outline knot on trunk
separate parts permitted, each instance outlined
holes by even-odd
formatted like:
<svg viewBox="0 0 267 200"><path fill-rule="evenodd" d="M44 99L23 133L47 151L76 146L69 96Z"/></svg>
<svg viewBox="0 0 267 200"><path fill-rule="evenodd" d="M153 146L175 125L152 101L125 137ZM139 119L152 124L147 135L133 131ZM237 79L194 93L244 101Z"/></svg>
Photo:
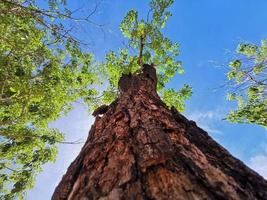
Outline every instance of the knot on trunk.
<svg viewBox="0 0 267 200"><path fill-rule="evenodd" d="M157 79L156 70L153 65L144 64L142 68L142 70L140 74L135 75L130 73L131 74L123 74L119 80L118 84L120 92L122 94L129 91L138 90L145 90L148 92L156 93L157 83Z"/></svg>

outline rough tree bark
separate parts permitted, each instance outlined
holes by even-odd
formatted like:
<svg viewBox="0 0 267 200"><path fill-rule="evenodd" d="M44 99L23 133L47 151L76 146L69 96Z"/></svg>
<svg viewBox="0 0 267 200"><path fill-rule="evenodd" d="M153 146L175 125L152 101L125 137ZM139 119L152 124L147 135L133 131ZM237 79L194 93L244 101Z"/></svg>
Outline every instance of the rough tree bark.
<svg viewBox="0 0 267 200"><path fill-rule="evenodd" d="M71 165L53 194L52 200L87 200L91 199L110 200L128 199L133 200L151 199L190 200L252 200L256 199L267 200L267 182L259 175L247 167L211 138L205 131L201 129L192 121L188 120L174 108L169 109L160 99L156 92L157 79L155 69L147 64L140 75L123 75L119 82L119 88L121 92L121 97L110 105L102 117L97 116L94 124L91 129L87 140L79 155Z"/></svg>

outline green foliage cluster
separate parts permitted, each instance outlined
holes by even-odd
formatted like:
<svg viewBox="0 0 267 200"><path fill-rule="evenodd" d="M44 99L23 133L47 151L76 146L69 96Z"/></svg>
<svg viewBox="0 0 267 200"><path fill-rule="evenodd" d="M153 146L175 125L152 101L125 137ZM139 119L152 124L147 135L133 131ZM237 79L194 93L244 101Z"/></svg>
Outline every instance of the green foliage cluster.
<svg viewBox="0 0 267 200"><path fill-rule="evenodd" d="M118 81L122 74L128 74L130 73L135 74L140 72L143 64L150 64L152 63L156 66L158 78L158 84L157 89L163 100L168 105L173 105L180 111L184 111L184 101L190 97L192 93L192 88L185 84L181 90L177 91L165 88L165 86L176 73L177 71L181 74L185 73L181 66L181 62L176 60L176 56L179 55L179 47L178 43L174 43L162 34L161 29L164 28L167 21L171 14L168 10L174 0L150 0L150 11L147 16L147 19L139 19L137 11L131 10L127 13L120 25L121 31L124 37L128 39L128 48L119 49L118 53L111 51L106 55L105 62L99 67L102 69L102 73L105 74L104 78L108 80L108 87L103 93L100 99L103 103L108 103L115 99L118 95L117 88Z"/></svg>
<svg viewBox="0 0 267 200"><path fill-rule="evenodd" d="M58 6L64 6L64 1L60 1L52 0L48 1L49 6L49 10L41 10L35 5L35 1L22 1L2 0L0 3L0 199L12 199L14 198L23 199L24 191L32 187L36 174L40 172L43 164L54 160L57 152L56 144L64 140L63 134L56 130L48 127L49 122L53 121L59 118L62 112L65 113L69 111L71 107L71 103L83 97L90 98L95 95L94 89L88 89L88 85L96 83L96 79L91 67L92 55L84 53L79 49L78 44L74 39L66 34L63 36L64 26L54 21L53 17L62 18L68 17L68 12L65 8L64 14L59 15Z"/></svg>
<svg viewBox="0 0 267 200"><path fill-rule="evenodd" d="M189 99L190 98L192 94L191 87L187 85L186 85L179 90L180 91L175 91L173 88L165 90L164 91L162 95L162 99L166 101L165 102L169 107L174 106L177 110L181 111L185 110L185 100Z"/></svg>
<svg viewBox="0 0 267 200"><path fill-rule="evenodd" d="M237 49L238 59L234 59L230 64L230 70L227 75L228 79L232 81L234 88L232 92L228 94L228 100L234 100L238 102L238 108L230 113L227 118L229 121L239 123L252 123L267 127L267 61L267 40L263 40L261 45L250 44L244 43L239 45Z"/></svg>

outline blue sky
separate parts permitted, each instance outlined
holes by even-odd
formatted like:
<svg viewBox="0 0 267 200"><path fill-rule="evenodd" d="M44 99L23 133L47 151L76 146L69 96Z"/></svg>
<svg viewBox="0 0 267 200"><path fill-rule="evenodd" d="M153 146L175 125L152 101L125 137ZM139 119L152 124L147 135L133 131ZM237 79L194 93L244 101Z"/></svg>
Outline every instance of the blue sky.
<svg viewBox="0 0 267 200"><path fill-rule="evenodd" d="M253 125L231 124L223 120L228 111L234 108L236 104L226 101L227 87L221 87L226 81L225 75L226 69L221 66L228 62L238 43L243 41L259 43L261 39L267 38L267 0L176 0L171 9L173 15L163 32L173 41L179 42L181 54L176 58L181 61L186 72L185 75L176 75L168 86L178 88L186 82L193 87L193 96L187 103L187 108L184 114L190 119L194 120L218 142L234 155L267 179L267 131L261 127ZM94 27L85 26L77 31L78 36L91 43L89 50L95 53L95 57L100 60L109 49L116 50L122 46L123 40L118 28L119 23L127 11L132 8L137 9L142 16L147 13L149 1L133 0L103 0L94 17L94 21L104 24L105 35ZM45 200L50 199L54 189L70 164L80 151L82 144L72 145L61 144L59 148L59 154L56 163L45 165L44 170L37 178L36 186L26 197L30 200ZM94 120L82 105L75 103L74 108L68 115L50 125L57 128L66 133L66 141L74 141L78 139L86 140L90 128ZM78 0L80 1L69 0L70 6L74 8L86 4L85 9L89 8L95 1Z"/></svg>

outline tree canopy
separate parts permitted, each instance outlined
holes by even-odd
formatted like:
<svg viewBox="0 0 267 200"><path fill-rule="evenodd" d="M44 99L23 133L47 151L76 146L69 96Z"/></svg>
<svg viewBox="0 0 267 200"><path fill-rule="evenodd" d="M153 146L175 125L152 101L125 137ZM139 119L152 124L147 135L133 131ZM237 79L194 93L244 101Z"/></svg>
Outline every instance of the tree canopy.
<svg viewBox="0 0 267 200"><path fill-rule="evenodd" d="M56 144L64 140L64 135L55 129L49 128L49 123L59 118L62 113L67 113L71 108L71 103L81 98L90 108L94 108L104 103L111 103L118 95L117 86L119 77L125 73L139 73L144 63L152 63L156 66L159 80L158 91L167 105L174 106L182 112L185 107L184 100L189 98L192 92L190 87L186 85L180 90L168 89L164 87L177 72L183 73L181 62L176 60L179 45L172 42L163 35L161 31L171 14L167 9L174 2L170 0L151 0L147 20L139 19L137 11L132 10L127 13L120 26L123 35L128 39L129 48L123 48L117 52L111 51L106 54L105 61L99 64L93 61L93 55L82 51L79 46L80 42L71 33L70 28L63 20L75 20L67 6L65 0L47 0L47 9L41 8L35 0L22 1L0 0L0 121L0 199L24 199L25 191L33 186L35 177L41 170L43 164L55 160L57 149ZM108 86L103 92L96 91L93 86L102 83ZM84 19L88 20L89 15ZM107 78L108 82L103 81Z"/></svg>
<svg viewBox="0 0 267 200"><path fill-rule="evenodd" d="M24 1L0 0L0 7L0 117L0 199L4 199L23 198L24 191L32 187L36 174L40 172L42 164L55 160L57 150L56 145L58 142L62 142L64 138L62 133L48 126L49 122L53 121L59 118L62 112L68 112L71 108L71 103L76 100L84 97L89 98L94 96L94 91L87 86L97 82L94 74L90 68L92 59L92 55L81 51L75 38L71 36L67 30L60 21L71 17L71 13L66 9L64 1L57 1L51 0L47 2L49 7L46 11L38 7L34 0ZM65 7L63 12L60 11L59 6Z"/></svg>
<svg viewBox="0 0 267 200"><path fill-rule="evenodd" d="M230 62L230 69L227 75L228 79L231 80L232 86L233 86L231 91L228 95L228 99L233 101L233 100L238 102L238 106L237 109L230 112L227 118L229 121L239 123L250 123L257 124L262 126L267 127L267 64L267 40L262 40L261 45L257 45L248 43L242 43L238 46L237 51L237 58Z"/></svg>
<svg viewBox="0 0 267 200"><path fill-rule="evenodd" d="M105 61L99 66L102 70L102 77L108 80L108 86L103 92L99 100L104 103L109 103L115 99L118 95L117 87L118 81L122 74L139 73L143 64L154 64L157 70L158 82L157 89L163 100L168 106L175 106L179 111L183 111L185 107L184 101L191 96L192 91L190 86L186 85L178 91L176 91L172 88L166 88L165 86L177 72L183 75L184 71L181 66L181 62L176 60L176 58L179 54L179 44L172 42L169 38L165 37L161 31L164 28L167 21L171 14L168 10L174 0L150 0L150 10L147 15L147 19L140 19L136 10L129 10L120 25L120 29L123 35L128 41L127 48L122 48L117 52L111 51L106 54Z"/></svg>

